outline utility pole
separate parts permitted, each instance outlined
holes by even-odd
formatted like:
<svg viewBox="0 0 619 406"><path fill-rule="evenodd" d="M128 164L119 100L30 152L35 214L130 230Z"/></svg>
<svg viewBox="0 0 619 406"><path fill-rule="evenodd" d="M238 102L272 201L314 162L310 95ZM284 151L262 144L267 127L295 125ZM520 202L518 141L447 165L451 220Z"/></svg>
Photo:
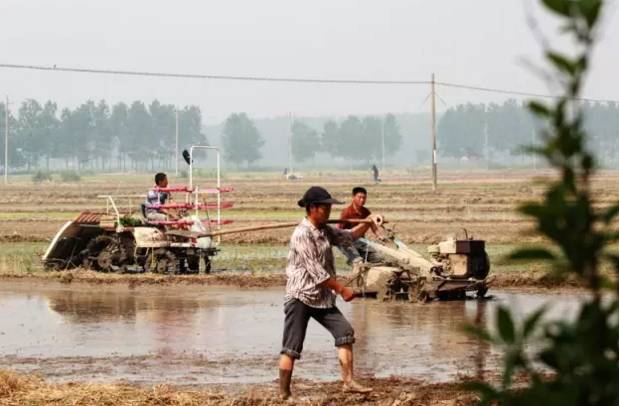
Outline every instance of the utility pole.
<svg viewBox="0 0 619 406"><path fill-rule="evenodd" d="M179 173L179 168L178 170L179 162L179 111L177 107L175 110L175 176L178 177Z"/></svg>
<svg viewBox="0 0 619 406"><path fill-rule="evenodd" d="M292 132L293 126L292 117L292 113L289 113L289 128L288 149L288 174L292 174L293 173L292 162Z"/></svg>
<svg viewBox="0 0 619 406"><path fill-rule="evenodd" d="M4 166L4 183L8 185L8 145L9 123L9 100L8 95L6 95L5 110L5 143Z"/></svg>
<svg viewBox="0 0 619 406"><path fill-rule="evenodd" d="M386 116L385 116L382 121L381 131L382 151L382 159L381 172L385 173L384 172L385 168L385 126Z"/></svg>
<svg viewBox="0 0 619 406"><path fill-rule="evenodd" d="M490 162L489 154L488 137L488 124L486 120L484 123L484 152L486 164L486 169L489 170Z"/></svg>
<svg viewBox="0 0 619 406"><path fill-rule="evenodd" d="M435 193L437 189L437 160L436 137L436 104L435 81L435 77L433 72L431 79L431 117L432 123L431 122L432 133L432 161L431 159L432 167L432 171L433 185L432 189Z"/></svg>

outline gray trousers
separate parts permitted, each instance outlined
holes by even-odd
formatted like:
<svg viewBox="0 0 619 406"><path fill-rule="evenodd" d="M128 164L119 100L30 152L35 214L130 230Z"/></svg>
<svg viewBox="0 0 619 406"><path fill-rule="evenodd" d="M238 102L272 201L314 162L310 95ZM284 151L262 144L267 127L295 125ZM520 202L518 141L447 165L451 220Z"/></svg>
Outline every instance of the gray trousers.
<svg viewBox="0 0 619 406"><path fill-rule="evenodd" d="M285 304L284 309L285 314L284 329L281 354L285 354L295 359L300 359L308 323L310 318L314 319L329 331L332 335L334 339L336 347L355 343L354 330L350 324L342 314L335 306L330 308L315 308L307 305L297 299L293 299Z"/></svg>
<svg viewBox="0 0 619 406"><path fill-rule="evenodd" d="M363 238L353 241L353 245L350 247L338 247L342 253L346 256L348 264L352 264L353 260L360 257L365 261L363 262L375 263L380 262L382 258L377 251L367 244Z"/></svg>

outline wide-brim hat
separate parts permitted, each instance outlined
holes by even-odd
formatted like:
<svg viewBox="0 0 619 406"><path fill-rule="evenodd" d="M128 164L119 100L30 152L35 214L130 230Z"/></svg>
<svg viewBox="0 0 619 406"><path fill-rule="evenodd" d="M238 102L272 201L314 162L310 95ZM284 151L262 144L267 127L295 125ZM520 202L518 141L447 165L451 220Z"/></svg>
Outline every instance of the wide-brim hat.
<svg viewBox="0 0 619 406"><path fill-rule="evenodd" d="M335 199L329 194L327 190L321 187L317 186L312 186L305 192L302 198L298 202L299 207L305 207L314 204L342 204L344 203Z"/></svg>

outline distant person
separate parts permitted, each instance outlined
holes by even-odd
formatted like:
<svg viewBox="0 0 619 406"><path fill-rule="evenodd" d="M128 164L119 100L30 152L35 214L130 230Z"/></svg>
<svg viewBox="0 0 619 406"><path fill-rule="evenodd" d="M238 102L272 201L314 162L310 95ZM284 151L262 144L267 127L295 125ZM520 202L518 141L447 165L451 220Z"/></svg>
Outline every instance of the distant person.
<svg viewBox="0 0 619 406"><path fill-rule="evenodd" d="M375 184L382 182L379 176L379 171L376 165L374 163L371 168L373 175L373 179Z"/></svg>
<svg viewBox="0 0 619 406"><path fill-rule="evenodd" d="M365 207L367 200L367 190L359 186L352 189L352 200L350 205L341 212L340 219L344 220L359 219L366 219L371 215L371 211ZM340 249L348 259L348 263L352 263L355 258L360 256L367 262L380 262L381 256L362 239L355 240L352 247L347 247ZM376 225L372 222L370 229L381 241L384 237ZM336 226L341 229L350 229L357 224L349 223L340 223ZM365 237L365 233L361 236Z"/></svg>
<svg viewBox="0 0 619 406"><path fill-rule="evenodd" d="M285 178L288 174L288 169L286 166L283 171L283 175Z"/></svg>
<svg viewBox="0 0 619 406"><path fill-rule="evenodd" d="M158 190L161 188L166 188L168 184L167 174L159 172L155 176L155 186L148 191L146 200L143 205L146 219L150 221L163 221L168 220L169 215L165 209L156 206L165 204L170 197L170 193Z"/></svg>

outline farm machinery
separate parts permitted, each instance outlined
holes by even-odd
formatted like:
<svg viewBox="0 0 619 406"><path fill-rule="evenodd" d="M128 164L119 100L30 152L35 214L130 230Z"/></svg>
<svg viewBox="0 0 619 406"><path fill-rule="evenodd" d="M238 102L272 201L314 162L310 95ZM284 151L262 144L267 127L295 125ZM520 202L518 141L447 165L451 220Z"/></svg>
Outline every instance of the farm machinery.
<svg viewBox="0 0 619 406"><path fill-rule="evenodd" d="M185 197L178 202L158 204L149 208L171 211L175 211L176 215L166 220L148 220L143 205L140 217L132 216L131 198L142 197L133 195L117 196L108 195L98 196L106 200L106 212L82 212L75 219L64 224L53 239L42 259L45 268L58 270L75 268L81 266L103 272L118 272L129 273L152 272L168 274L209 272L211 265L210 258L216 254L218 250L211 234L222 225L230 222L221 219L221 210L232 207L232 202L222 202L221 195L233 189L221 187L219 160L219 152L216 147L192 146L191 152L183 151L190 166L189 185L170 187L154 187L157 193L182 193ZM217 154L217 187L202 189L193 185L192 167L193 163L193 152L195 148L213 149ZM118 199L129 199L129 214L121 214L117 203ZM216 218L211 220L208 210L216 210ZM216 196L216 202L206 202L207 196Z"/></svg>
<svg viewBox="0 0 619 406"><path fill-rule="evenodd" d="M381 301L388 300L426 301L434 299L448 300L453 299L465 299L468 292L472 292L479 298L484 297L493 279L489 277L490 263L485 248L485 241L471 238L457 239L452 237L428 247L429 260L390 233L387 242L378 242L365 239L361 240L371 249L378 253L382 260L376 263L367 263L363 269L348 278L348 284L355 288L359 296L375 297Z"/></svg>
<svg viewBox="0 0 619 406"><path fill-rule="evenodd" d="M106 210L99 212L82 212L75 219L64 224L53 239L43 257L43 264L48 269L60 270L83 267L105 272L134 273L151 272L163 274L208 273L211 268L211 259L218 251L216 240L218 236L271 229L294 227L299 222L292 222L232 229L221 229L221 226L230 222L221 218L221 210L232 207L232 202L223 202L220 196L233 190L221 186L219 167L219 152L215 147L193 146L186 159L190 166L188 186L156 188L159 193L184 193L184 199L159 205L155 208L178 211L178 216L164 220L149 220L142 210L142 217L121 214L116 199L136 196L99 196L106 200ZM379 262L367 262L348 278L348 285L354 287L358 295L385 300L427 301L433 299L464 299L469 291L482 298L494 278L489 277L490 263L485 250L485 241L469 238L467 234L461 240L452 237L428 247L428 255L422 255L397 238L392 230L387 229L381 217L378 224L387 237L381 241L361 240L371 249L378 253L380 258ZM192 166L194 148L214 149L217 153L217 185L213 188L200 188L193 185ZM212 220L208 211L216 210L216 217ZM216 196L216 202L206 200L211 196ZM368 222L373 220L366 219L351 222ZM341 220L329 220L335 224Z"/></svg>

